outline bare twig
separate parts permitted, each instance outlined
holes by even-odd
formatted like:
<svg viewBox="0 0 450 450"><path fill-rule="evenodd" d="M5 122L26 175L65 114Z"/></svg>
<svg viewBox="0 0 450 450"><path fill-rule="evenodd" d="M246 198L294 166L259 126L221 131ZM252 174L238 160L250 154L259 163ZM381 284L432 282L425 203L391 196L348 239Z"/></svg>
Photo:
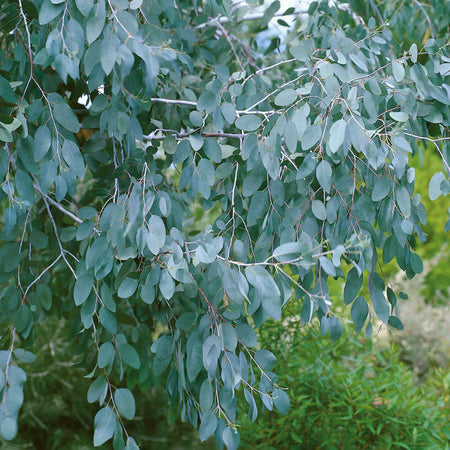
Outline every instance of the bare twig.
<svg viewBox="0 0 450 450"><path fill-rule="evenodd" d="M231 48L234 55L241 69L241 70L245 71L243 64L238 55L229 35L229 34L219 21L221 20L216 21L218 29L222 32Z"/></svg>
<svg viewBox="0 0 450 450"><path fill-rule="evenodd" d="M162 103L180 105L185 105L190 106L197 107L197 102L190 101L184 100L169 99L163 98L151 98L150 100L153 102L157 102Z"/></svg>
<svg viewBox="0 0 450 450"><path fill-rule="evenodd" d="M173 130L158 130L142 137L145 141L158 140L163 140L167 135L159 134L161 131L172 135L177 138L186 138L190 136L193 132L180 132ZM248 133L231 133L217 132L213 133L201 132L200 134L204 137L212 137L235 138L241 138L245 137Z"/></svg>
<svg viewBox="0 0 450 450"><path fill-rule="evenodd" d="M53 216L50 209L48 201L46 196L43 196L42 198L44 202L51 221L54 229L55 236L57 240L58 246L60 250L60 255L63 259L67 266L76 280L79 277L77 276L75 271L68 261L65 254L65 251L62 245L58 232L57 226Z"/></svg>
<svg viewBox="0 0 450 450"><path fill-rule="evenodd" d="M413 0L413 3L415 3L423 13L429 26L431 35L434 39L436 36L436 31L432 22L422 3L417 0Z"/></svg>
<svg viewBox="0 0 450 450"><path fill-rule="evenodd" d="M80 224L84 223L84 221L74 214L63 207L62 205L55 201L50 197L42 191L38 184L35 183L33 186L36 191L44 198L50 203L66 215L73 219L75 221ZM95 227L94 226L94 230L97 234L101 234L100 230L99 230Z"/></svg>
<svg viewBox="0 0 450 450"><path fill-rule="evenodd" d="M56 259L39 274L27 287L24 293L23 298L25 299L28 292L31 287L40 280L43 275L49 270L58 262L61 257L61 253L60 255L58 255Z"/></svg>
<svg viewBox="0 0 450 450"><path fill-rule="evenodd" d="M406 132L404 132L404 134L415 138L425 140L433 143L436 149L440 155L442 159L444 165L449 174L450 174L450 166L441 150L438 145L437 142L450 140L450 137L446 137L440 138L435 139L423 136L414 135L414 134Z"/></svg>
<svg viewBox="0 0 450 450"><path fill-rule="evenodd" d="M40 187L36 184L32 185L36 191L43 197L45 197L48 201L50 203L66 215L70 217L75 221L80 224L84 221L78 217L74 214L69 211L42 191Z"/></svg>

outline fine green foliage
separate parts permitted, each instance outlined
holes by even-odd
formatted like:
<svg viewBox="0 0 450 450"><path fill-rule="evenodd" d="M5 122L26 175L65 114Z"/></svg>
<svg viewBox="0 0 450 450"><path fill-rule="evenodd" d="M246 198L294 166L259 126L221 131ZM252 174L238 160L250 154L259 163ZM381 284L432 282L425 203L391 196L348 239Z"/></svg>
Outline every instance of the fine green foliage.
<svg viewBox="0 0 450 450"><path fill-rule="evenodd" d="M272 449L303 448L326 449L387 449L446 448L450 434L447 418L450 411L450 405L447 392L450 379L438 373L431 378L433 382L419 387L415 384L411 369L398 361L398 355L391 351L380 352L370 342L358 340L346 333L332 346L326 337L321 337L316 326L301 329L294 320L287 325L272 324L264 328L261 338L265 345L277 350L283 369L283 380L289 387L291 410L288 416L264 413L251 427L243 425L241 435L244 448Z"/></svg>
<svg viewBox="0 0 450 450"><path fill-rule="evenodd" d="M431 259L431 270L427 273L423 282L422 293L426 302L435 305L447 305L450 294L450 279L448 276L448 269L450 262L450 255L448 251L448 230L443 236L442 231L442 224L445 219L449 207L447 198L441 197L432 203L426 195L431 176L428 174L435 174L440 168L440 158L433 154L421 158L417 157L414 161L414 166L416 167L417 177L416 189L426 194L423 199L427 212L427 223L422 230L427 236L427 245L423 246L419 251L423 259L427 260Z"/></svg>
<svg viewBox="0 0 450 450"><path fill-rule="evenodd" d="M246 1L233 4L225 0L186 1L126 0L7 0L0 15L0 207L0 320L4 329L0 359L0 435L9 441L16 436L28 361L32 361L35 330L52 317L65 317L90 381L86 400L98 406L94 421L94 446L112 442L115 449L137 448L127 425L138 413L135 396L158 380L165 385L170 404L179 409L181 418L198 428L201 441L214 436L219 447L236 448L239 444L237 399L241 392L253 418L263 408L288 413L289 399L272 370L277 356L261 347L255 331L269 318L281 320L283 307L293 296L302 301L301 324L319 318L321 333L336 341L344 330L330 298L328 285L336 279L343 281L348 312L357 329L370 336L374 321L380 319L385 327L401 329L396 296L381 268L394 259L410 279L424 269L416 249L416 236L423 242L426 214L420 196L415 193L415 171L408 160L430 142L443 163L431 177L428 189L431 200L443 197L450 191L449 176L450 62L444 24L429 40L402 49L383 17L365 20L350 9L312 2L306 19L296 13L281 46L278 37L264 50L255 35L265 29L281 5L274 1L249 27ZM207 213L200 223L193 220L198 208Z"/></svg>

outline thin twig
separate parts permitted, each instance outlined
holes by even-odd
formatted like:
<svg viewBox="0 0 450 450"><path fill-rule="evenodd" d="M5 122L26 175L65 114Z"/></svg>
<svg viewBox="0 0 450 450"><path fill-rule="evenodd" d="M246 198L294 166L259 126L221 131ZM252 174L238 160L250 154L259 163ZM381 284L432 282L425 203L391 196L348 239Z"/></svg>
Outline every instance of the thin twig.
<svg viewBox="0 0 450 450"><path fill-rule="evenodd" d="M217 26L221 32L222 32L231 48L234 55L241 69L241 70L245 71L244 67L241 60L238 55L234 46L228 33L225 29L220 22L220 20L217 20Z"/></svg>
<svg viewBox="0 0 450 450"><path fill-rule="evenodd" d="M75 221L80 224L84 223L84 221L74 214L63 207L62 205L55 201L41 190L41 188L36 184L32 185L36 191L44 198L50 203L66 215L70 217ZM97 234L101 234L100 230L99 230L95 227L94 226L94 230Z"/></svg>
<svg viewBox="0 0 450 450"><path fill-rule="evenodd" d="M161 140L165 139L166 135L158 134L160 132L166 132L172 135L177 138L186 138L190 136L193 132L180 132L172 130L157 130L157 132L153 132L147 135L144 135L143 138L146 141L157 140ZM245 137L248 133L232 133L216 132L212 133L204 132L199 133L204 137L211 137L234 138L241 138Z"/></svg>
<svg viewBox="0 0 450 450"><path fill-rule="evenodd" d="M61 257L61 253L60 255L58 255L56 259L38 275L27 287L23 295L24 300L29 290L35 283L39 281L44 274L49 270L58 262Z"/></svg>
<svg viewBox="0 0 450 450"><path fill-rule="evenodd" d="M55 236L57 240L58 246L60 250L60 255L63 259L67 266L76 280L79 277L77 276L75 271L70 264L67 259L65 255L65 251L63 247L59 236L58 231L56 224L56 223L50 209L48 201L46 196L43 196L42 198L44 202L51 221L54 229Z"/></svg>
<svg viewBox="0 0 450 450"><path fill-rule="evenodd" d="M425 16L426 20L428 23L430 30L431 35L434 39L436 36L436 32L433 24L431 20L422 3L421 3L417 0L413 0L413 3L415 3L423 13Z"/></svg>
<svg viewBox="0 0 450 450"><path fill-rule="evenodd" d="M162 103L180 105L185 105L190 106L197 107L197 102L190 101L184 100L169 99L163 98L151 98L150 100L153 102L157 102Z"/></svg>
<svg viewBox="0 0 450 450"><path fill-rule="evenodd" d="M74 214L67 210L57 202L55 201L41 190L41 188L36 184L32 185L36 191L43 197L45 197L48 201L50 203L66 215L70 217L75 221L80 224L82 224L83 220L78 217Z"/></svg>
<svg viewBox="0 0 450 450"><path fill-rule="evenodd" d="M414 135L414 134L406 132L404 132L404 134L415 138L425 140L434 144L442 159L443 163L447 170L450 175L450 167L444 155L439 147L437 143L439 141L443 141L450 140L450 137L446 137L440 138L435 139L423 136Z"/></svg>

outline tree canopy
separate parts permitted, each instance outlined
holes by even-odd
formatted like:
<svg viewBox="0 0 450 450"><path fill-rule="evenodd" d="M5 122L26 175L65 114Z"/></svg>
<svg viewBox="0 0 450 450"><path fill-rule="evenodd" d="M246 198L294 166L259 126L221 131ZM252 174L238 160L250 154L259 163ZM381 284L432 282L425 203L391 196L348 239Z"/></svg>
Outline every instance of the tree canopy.
<svg viewBox="0 0 450 450"><path fill-rule="evenodd" d="M261 408L288 413L289 396L273 371L277 356L259 346L255 330L270 318L281 321L283 305L293 300L302 302L301 320L304 325L317 317L323 334L337 340L347 319L334 312L327 280L342 279L344 300L356 331L370 336L376 321L401 330L397 296L383 272L383 265L394 259L409 278L422 271L422 261L414 249L426 237L421 229L427 217L419 194L414 191L415 169L408 164L412 154L434 151L442 158L442 169L430 178L429 195L432 200L449 192L450 61L448 45L449 3L437 2L435 24L418 1L413 11L393 14L389 4L350 2L350 6L330 6L325 2L312 2L307 14L291 9L280 15L278 0L254 15L251 8L259 2L134 0L6 0L0 14L0 227L0 318L5 327L0 354L0 434L7 440L15 438L26 379L25 363L33 361L34 330L50 316L64 317L70 325L67 338L75 339L91 382L86 401L100 404L94 420L94 447L112 439L115 449L138 447L127 431L127 421L135 417L135 394L157 382L166 383L169 403L197 428L202 441L214 435L220 449L238 447L238 401L248 402L248 415L255 421ZM409 41L401 34L417 11L421 15L419 39ZM285 31L264 45L257 36L273 20Z"/></svg>

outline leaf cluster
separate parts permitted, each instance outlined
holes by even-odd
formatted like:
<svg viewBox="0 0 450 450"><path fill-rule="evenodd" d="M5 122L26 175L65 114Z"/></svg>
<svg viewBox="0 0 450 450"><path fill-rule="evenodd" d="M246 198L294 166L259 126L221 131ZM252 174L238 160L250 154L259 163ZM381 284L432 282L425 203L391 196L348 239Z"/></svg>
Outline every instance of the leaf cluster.
<svg viewBox="0 0 450 450"><path fill-rule="evenodd" d="M357 330L370 336L376 317L387 327L402 328L396 295L381 267L394 259L409 278L422 271L422 261L416 250L417 238L423 242L426 213L420 197L415 191L415 171L408 161L428 141L442 160L442 169L433 175L428 188L431 200L448 194L449 108L449 58L447 42L441 35L399 52L390 29L323 2L310 4L308 19L294 21L277 53L263 52L254 36L246 34L246 5L210 0L194 7L189 1L126 0L40 0L8 2L0 20L0 187L0 321L9 331L8 347L1 353L2 401L0 405L0 432L5 439L14 439L25 379L20 359L31 357L36 328L50 317L65 317L91 381L86 400L99 406L94 421L94 447L112 440L115 449L137 449L137 443L127 430L127 422L136 416L136 388L148 389L156 378L164 381L170 405L179 407L181 418L198 428L201 441L215 435L218 446L233 449L239 445L237 394L242 391L253 421L262 409L288 411L290 402L273 369L277 356L260 346L255 330L269 319L281 320L283 306L294 297L302 301L301 324L319 318L322 333L336 340L342 332L342 319L333 308L328 285L335 279L345 282L344 298ZM281 5L275 1L256 22L255 31L264 30ZM191 225L195 208L205 210L207 225Z"/></svg>

